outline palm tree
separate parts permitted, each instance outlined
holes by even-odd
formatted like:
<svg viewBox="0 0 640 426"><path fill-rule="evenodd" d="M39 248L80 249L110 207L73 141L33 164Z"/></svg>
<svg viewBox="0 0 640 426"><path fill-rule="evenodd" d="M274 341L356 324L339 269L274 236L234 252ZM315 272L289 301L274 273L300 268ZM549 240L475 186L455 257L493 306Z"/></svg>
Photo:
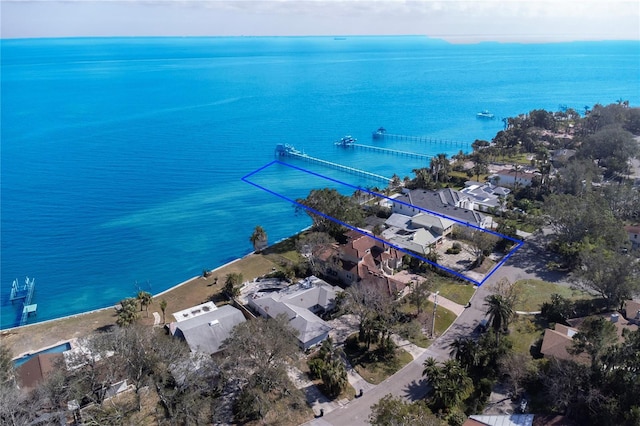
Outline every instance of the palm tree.
<svg viewBox="0 0 640 426"><path fill-rule="evenodd" d="M449 176L450 168L450 164L447 158L447 154L441 153L436 156L432 157L430 165L431 172L434 176L434 180L436 183L442 181L444 182L448 180Z"/></svg>
<svg viewBox="0 0 640 426"><path fill-rule="evenodd" d="M393 190L398 188L402 186L402 182L400 178L397 174L394 174L391 179L388 188L389 188Z"/></svg>
<svg viewBox="0 0 640 426"><path fill-rule="evenodd" d="M439 368L436 360L432 357L428 357L423 363L423 370L422 375L427 376L428 380L434 380L438 377Z"/></svg>
<svg viewBox="0 0 640 426"><path fill-rule="evenodd" d="M434 358L428 358L424 363L423 375L427 377L426 381L432 388L431 397L435 406L449 411L457 406L473 392L473 382L457 360L447 360L440 368Z"/></svg>
<svg viewBox="0 0 640 426"><path fill-rule="evenodd" d="M434 387L434 399L437 405L441 406L448 410L457 406L473 392L473 382L466 372L456 360L449 359L442 365L441 372L440 383Z"/></svg>
<svg viewBox="0 0 640 426"><path fill-rule="evenodd" d="M419 169L413 169L412 172L416 175L415 182L417 188L424 189L428 189L433 186L431 176L427 168L421 168Z"/></svg>
<svg viewBox="0 0 640 426"><path fill-rule="evenodd" d="M344 364L341 358L337 358L325 363L324 367L321 373L321 377L324 385L330 397L336 397L345 389L348 383L348 375Z"/></svg>
<svg viewBox="0 0 640 426"><path fill-rule="evenodd" d="M250 238L250 241L253 245L254 251L259 252L267 245L267 234L263 227L257 225L254 230Z"/></svg>
<svg viewBox="0 0 640 426"><path fill-rule="evenodd" d="M164 299L162 299L159 305L162 312L163 318L163 324L166 323L165 318L165 313L167 305L167 301Z"/></svg>
<svg viewBox="0 0 640 426"><path fill-rule="evenodd" d="M139 301L140 305L140 311L142 311L143 307L146 309L146 315L148 318L148 307L152 302L152 294L148 292L144 291L139 291L137 295L137 300Z"/></svg>
<svg viewBox="0 0 640 426"><path fill-rule="evenodd" d="M464 336L458 336L450 345L451 350L449 355L459 362L461 366L467 370L478 365L480 361L480 349L478 344L473 340Z"/></svg>
<svg viewBox="0 0 640 426"><path fill-rule="evenodd" d="M505 330L506 330L511 319L514 314L513 307L510 301L501 295L494 294L486 297L485 300L485 304L488 308L486 314L489 317L488 320L495 332L496 336L496 343L498 343L500 334Z"/></svg>
<svg viewBox="0 0 640 426"><path fill-rule="evenodd" d="M514 173L514 187L517 188L520 184L520 182L518 180L518 174L521 170L522 172L522 167L520 164L516 163L513 166L512 170Z"/></svg>
<svg viewBox="0 0 640 426"><path fill-rule="evenodd" d="M237 297L241 291L239 286L243 283L243 277L241 273L231 273L226 276L225 284L223 290L227 295L228 297L233 298Z"/></svg>
<svg viewBox="0 0 640 426"><path fill-rule="evenodd" d="M137 311L137 299L131 297L122 300L116 308L117 313L118 317L116 321L118 326L125 327L133 323L137 319L139 315Z"/></svg>

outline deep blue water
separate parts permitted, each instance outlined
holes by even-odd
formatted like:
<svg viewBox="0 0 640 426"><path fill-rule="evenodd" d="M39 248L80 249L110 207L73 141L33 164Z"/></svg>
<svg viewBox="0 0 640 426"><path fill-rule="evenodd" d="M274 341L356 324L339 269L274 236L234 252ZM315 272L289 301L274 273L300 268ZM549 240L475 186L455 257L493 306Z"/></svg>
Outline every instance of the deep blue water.
<svg viewBox="0 0 640 426"><path fill-rule="evenodd" d="M501 128L502 122L476 120L477 111L488 109L503 118L538 108L556 110L561 103L582 111L584 106L626 99L634 106L640 105L640 48L638 42L601 42L530 45L504 44L453 45L421 37L279 38L136 38L1 40L1 249L2 329L14 325L17 312L7 299L13 278L36 277L37 320L49 319L111 305L141 289L156 293L251 251L249 236L257 224L264 226L272 242L292 234L309 224L307 217L295 215L291 206L240 181L242 176L272 161L275 143L290 143L312 155L385 175L408 175L426 162L355 150L346 152L333 146L334 141L347 133L370 145L370 132L384 125L390 132L459 141L466 145L384 142L381 146L433 154L457 152L478 138L489 139ZM281 168L265 176L298 194L307 184ZM367 186L377 185L338 171L298 162L296 164L347 182Z"/></svg>

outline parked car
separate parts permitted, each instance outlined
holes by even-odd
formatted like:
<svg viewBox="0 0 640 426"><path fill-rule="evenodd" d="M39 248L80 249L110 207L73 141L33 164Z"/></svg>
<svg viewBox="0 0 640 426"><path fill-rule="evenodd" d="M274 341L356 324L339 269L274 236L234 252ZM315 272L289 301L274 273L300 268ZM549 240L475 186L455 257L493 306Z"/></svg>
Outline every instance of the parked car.
<svg viewBox="0 0 640 426"><path fill-rule="evenodd" d="M482 319L478 325L478 331L482 333L486 332L488 327L488 320L486 319Z"/></svg>

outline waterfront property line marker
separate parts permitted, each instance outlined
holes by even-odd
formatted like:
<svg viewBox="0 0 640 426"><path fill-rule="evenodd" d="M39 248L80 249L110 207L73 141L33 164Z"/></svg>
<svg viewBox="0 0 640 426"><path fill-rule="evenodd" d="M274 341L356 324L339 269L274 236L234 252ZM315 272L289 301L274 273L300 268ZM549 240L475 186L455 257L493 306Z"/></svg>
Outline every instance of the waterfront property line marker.
<svg viewBox="0 0 640 426"><path fill-rule="evenodd" d="M350 184L286 163L275 160L242 177L241 180L255 187L291 203L296 206L305 210L323 217L389 246L441 269L473 284L480 286L486 282L524 243L524 242L496 232L488 229L484 229L466 222L401 201L389 197L361 187ZM394 203L402 204L432 215L438 216L475 229L512 241L516 244L489 272L481 281L479 281L439 264L431 261L405 249L389 242L374 235L367 233L360 229L300 203L286 196L269 189L250 180L251 177L276 164L280 165L354 189L362 191L374 196L386 199Z"/></svg>

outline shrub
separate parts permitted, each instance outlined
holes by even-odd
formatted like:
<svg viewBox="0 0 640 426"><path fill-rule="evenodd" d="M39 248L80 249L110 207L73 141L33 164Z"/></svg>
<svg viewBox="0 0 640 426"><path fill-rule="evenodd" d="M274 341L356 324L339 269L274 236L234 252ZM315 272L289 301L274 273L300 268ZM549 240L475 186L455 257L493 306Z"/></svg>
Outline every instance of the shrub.
<svg viewBox="0 0 640 426"><path fill-rule="evenodd" d="M446 250L446 254L458 254L461 252L462 248L461 244L458 242L454 242L452 246Z"/></svg>
<svg viewBox="0 0 640 426"><path fill-rule="evenodd" d="M314 359L310 359L307 363L310 371L309 373L311 378L314 379L320 379L323 371L325 367L324 362L322 359L318 358L312 358Z"/></svg>

